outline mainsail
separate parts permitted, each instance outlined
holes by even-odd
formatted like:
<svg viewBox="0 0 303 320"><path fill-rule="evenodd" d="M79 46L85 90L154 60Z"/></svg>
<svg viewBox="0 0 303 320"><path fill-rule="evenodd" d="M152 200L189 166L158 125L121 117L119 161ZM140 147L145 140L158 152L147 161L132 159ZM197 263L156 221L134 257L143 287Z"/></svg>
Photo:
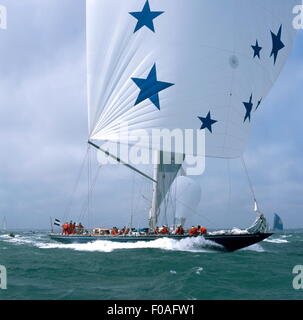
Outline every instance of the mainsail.
<svg viewBox="0 0 303 320"><path fill-rule="evenodd" d="M225 158L233 158L241 156L245 148L248 134L254 111L258 109L277 78L291 50L295 31L292 25L292 10L297 0L229 0L223 1L203 0L87 0L87 60L88 82L89 131L91 140L130 142L139 140L144 128L150 135L153 129L205 129L206 139L206 156ZM121 123L128 123L128 134L121 129Z"/></svg>
<svg viewBox="0 0 303 320"><path fill-rule="evenodd" d="M184 160L184 156L173 153L169 154L171 164L164 164L169 161L164 161L165 153L162 151L158 153L159 160L157 164L154 165L154 180L158 182L153 182L153 193L152 206L150 212L150 218L149 224L151 229L155 228L157 224L161 206L167 195L169 191L171 186L178 174L182 166L182 157Z"/></svg>

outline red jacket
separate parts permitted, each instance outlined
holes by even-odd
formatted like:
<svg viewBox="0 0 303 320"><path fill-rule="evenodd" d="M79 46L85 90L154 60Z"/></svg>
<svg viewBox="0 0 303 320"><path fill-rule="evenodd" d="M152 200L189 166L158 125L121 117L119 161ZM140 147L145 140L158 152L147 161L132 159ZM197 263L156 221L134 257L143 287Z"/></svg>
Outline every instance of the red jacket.
<svg viewBox="0 0 303 320"><path fill-rule="evenodd" d="M184 233L184 229L182 227L178 227L175 232L175 234L179 235L183 235Z"/></svg>
<svg viewBox="0 0 303 320"><path fill-rule="evenodd" d="M197 235L198 231L198 228L194 227L190 229L189 232L189 236L192 236Z"/></svg>
<svg viewBox="0 0 303 320"><path fill-rule="evenodd" d="M205 227L201 227L200 230L201 235L203 235L207 233L207 229Z"/></svg>
<svg viewBox="0 0 303 320"><path fill-rule="evenodd" d="M163 234L168 234L169 232L167 228L165 227L163 227L160 233Z"/></svg>

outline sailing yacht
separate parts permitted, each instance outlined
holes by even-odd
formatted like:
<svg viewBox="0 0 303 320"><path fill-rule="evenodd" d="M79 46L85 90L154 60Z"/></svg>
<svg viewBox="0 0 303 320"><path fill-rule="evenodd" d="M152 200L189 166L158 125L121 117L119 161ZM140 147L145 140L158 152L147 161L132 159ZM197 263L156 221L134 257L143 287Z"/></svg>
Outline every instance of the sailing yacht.
<svg viewBox="0 0 303 320"><path fill-rule="evenodd" d="M7 231L7 221L6 216L4 216L2 222L2 227L1 231L4 233L8 232ZM13 237L12 238L16 236L12 233L9 233L9 237Z"/></svg>
<svg viewBox="0 0 303 320"><path fill-rule="evenodd" d="M6 232L7 230L7 221L5 215L2 220L2 226L1 230L2 232Z"/></svg>
<svg viewBox="0 0 303 320"><path fill-rule="evenodd" d="M279 215L275 213L274 215L273 230L277 232L279 232L283 231L283 224L282 220Z"/></svg>
<svg viewBox="0 0 303 320"><path fill-rule="evenodd" d="M132 232L126 235L115 236L90 233L79 235L49 234L52 239L67 243L99 240L120 241L149 241L163 237L152 232L159 222L162 206L176 177L184 172L190 157L195 158L243 159L243 155L254 116L279 75L290 53L295 32L292 26L292 10L296 0L269 0L265 1L231 0L220 2L209 0L202 1L190 0L186 1L176 0L116 0L86 0L87 63L89 146L144 177L153 186L151 208L147 218L149 228L143 232ZM214 231L200 236L221 245L228 251L234 251L261 241L271 235L265 217L260 211L251 181L252 201L255 205L256 221L252 226L244 230L235 229ZM153 176L143 172L122 157L107 148L107 143L132 147L142 150L151 150L157 160L153 165ZM171 133L178 131L182 137L181 146L168 147L161 139L164 130ZM164 237L181 240L190 236L188 234L180 235L169 234ZM186 136L190 131L193 148L188 148ZM168 153L172 161L168 162L163 160Z"/></svg>

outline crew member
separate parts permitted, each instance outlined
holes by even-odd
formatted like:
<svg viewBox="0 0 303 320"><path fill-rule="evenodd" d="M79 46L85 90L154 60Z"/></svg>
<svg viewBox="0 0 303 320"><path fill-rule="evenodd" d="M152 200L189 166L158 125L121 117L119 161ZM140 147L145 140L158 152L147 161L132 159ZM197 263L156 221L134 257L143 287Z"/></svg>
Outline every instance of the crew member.
<svg viewBox="0 0 303 320"><path fill-rule="evenodd" d="M74 234L76 233L76 224L75 221L72 225L72 228L71 233Z"/></svg>
<svg viewBox="0 0 303 320"><path fill-rule="evenodd" d="M184 230L182 226L183 225L179 225L176 229L175 232L176 235L184 235Z"/></svg>
<svg viewBox="0 0 303 320"><path fill-rule="evenodd" d="M71 220L68 226L68 233L69 235L72 234L73 224Z"/></svg>
<svg viewBox="0 0 303 320"><path fill-rule="evenodd" d="M202 226L200 229L200 234L203 235L207 234L207 229L206 228Z"/></svg>
<svg viewBox="0 0 303 320"><path fill-rule="evenodd" d="M82 222L80 222L77 227L78 230L78 234L83 234L84 226L80 223Z"/></svg>
<svg viewBox="0 0 303 320"><path fill-rule="evenodd" d="M168 234L169 232L168 227L165 225L163 225L161 230L160 233L163 234Z"/></svg>
<svg viewBox="0 0 303 320"><path fill-rule="evenodd" d="M63 231L62 232L63 235L68 235L68 224L66 221L62 226Z"/></svg>
<svg viewBox="0 0 303 320"><path fill-rule="evenodd" d="M125 226L119 231L119 235L124 235L125 233L126 227Z"/></svg>
<svg viewBox="0 0 303 320"><path fill-rule="evenodd" d="M198 230L200 230L196 227L192 226L191 230L190 228L188 235L189 233L189 236L196 236L198 234Z"/></svg>
<svg viewBox="0 0 303 320"><path fill-rule="evenodd" d="M115 227L113 227L111 231L111 235L113 235L114 236L119 235L118 229Z"/></svg>

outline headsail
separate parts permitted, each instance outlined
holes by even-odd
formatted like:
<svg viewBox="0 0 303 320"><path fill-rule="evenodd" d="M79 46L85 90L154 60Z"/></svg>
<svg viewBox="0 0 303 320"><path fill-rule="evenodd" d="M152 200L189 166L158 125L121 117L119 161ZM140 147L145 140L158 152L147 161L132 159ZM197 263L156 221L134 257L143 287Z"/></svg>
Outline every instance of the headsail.
<svg viewBox="0 0 303 320"><path fill-rule="evenodd" d="M128 122L130 139L140 139L140 129L145 129L150 135L153 128L206 130L206 156L229 158L241 156L244 150L254 110L258 109L278 76L290 52L295 31L292 25L292 10L297 0L228 0L224 1L202 0L87 0L87 51L89 130L91 139L127 142L126 134L120 127L121 122Z"/></svg>
<svg viewBox="0 0 303 320"><path fill-rule="evenodd" d="M252 226L246 229L246 231L253 234L258 233L267 233L269 229L267 221L264 215L262 214L260 214L255 221Z"/></svg>

